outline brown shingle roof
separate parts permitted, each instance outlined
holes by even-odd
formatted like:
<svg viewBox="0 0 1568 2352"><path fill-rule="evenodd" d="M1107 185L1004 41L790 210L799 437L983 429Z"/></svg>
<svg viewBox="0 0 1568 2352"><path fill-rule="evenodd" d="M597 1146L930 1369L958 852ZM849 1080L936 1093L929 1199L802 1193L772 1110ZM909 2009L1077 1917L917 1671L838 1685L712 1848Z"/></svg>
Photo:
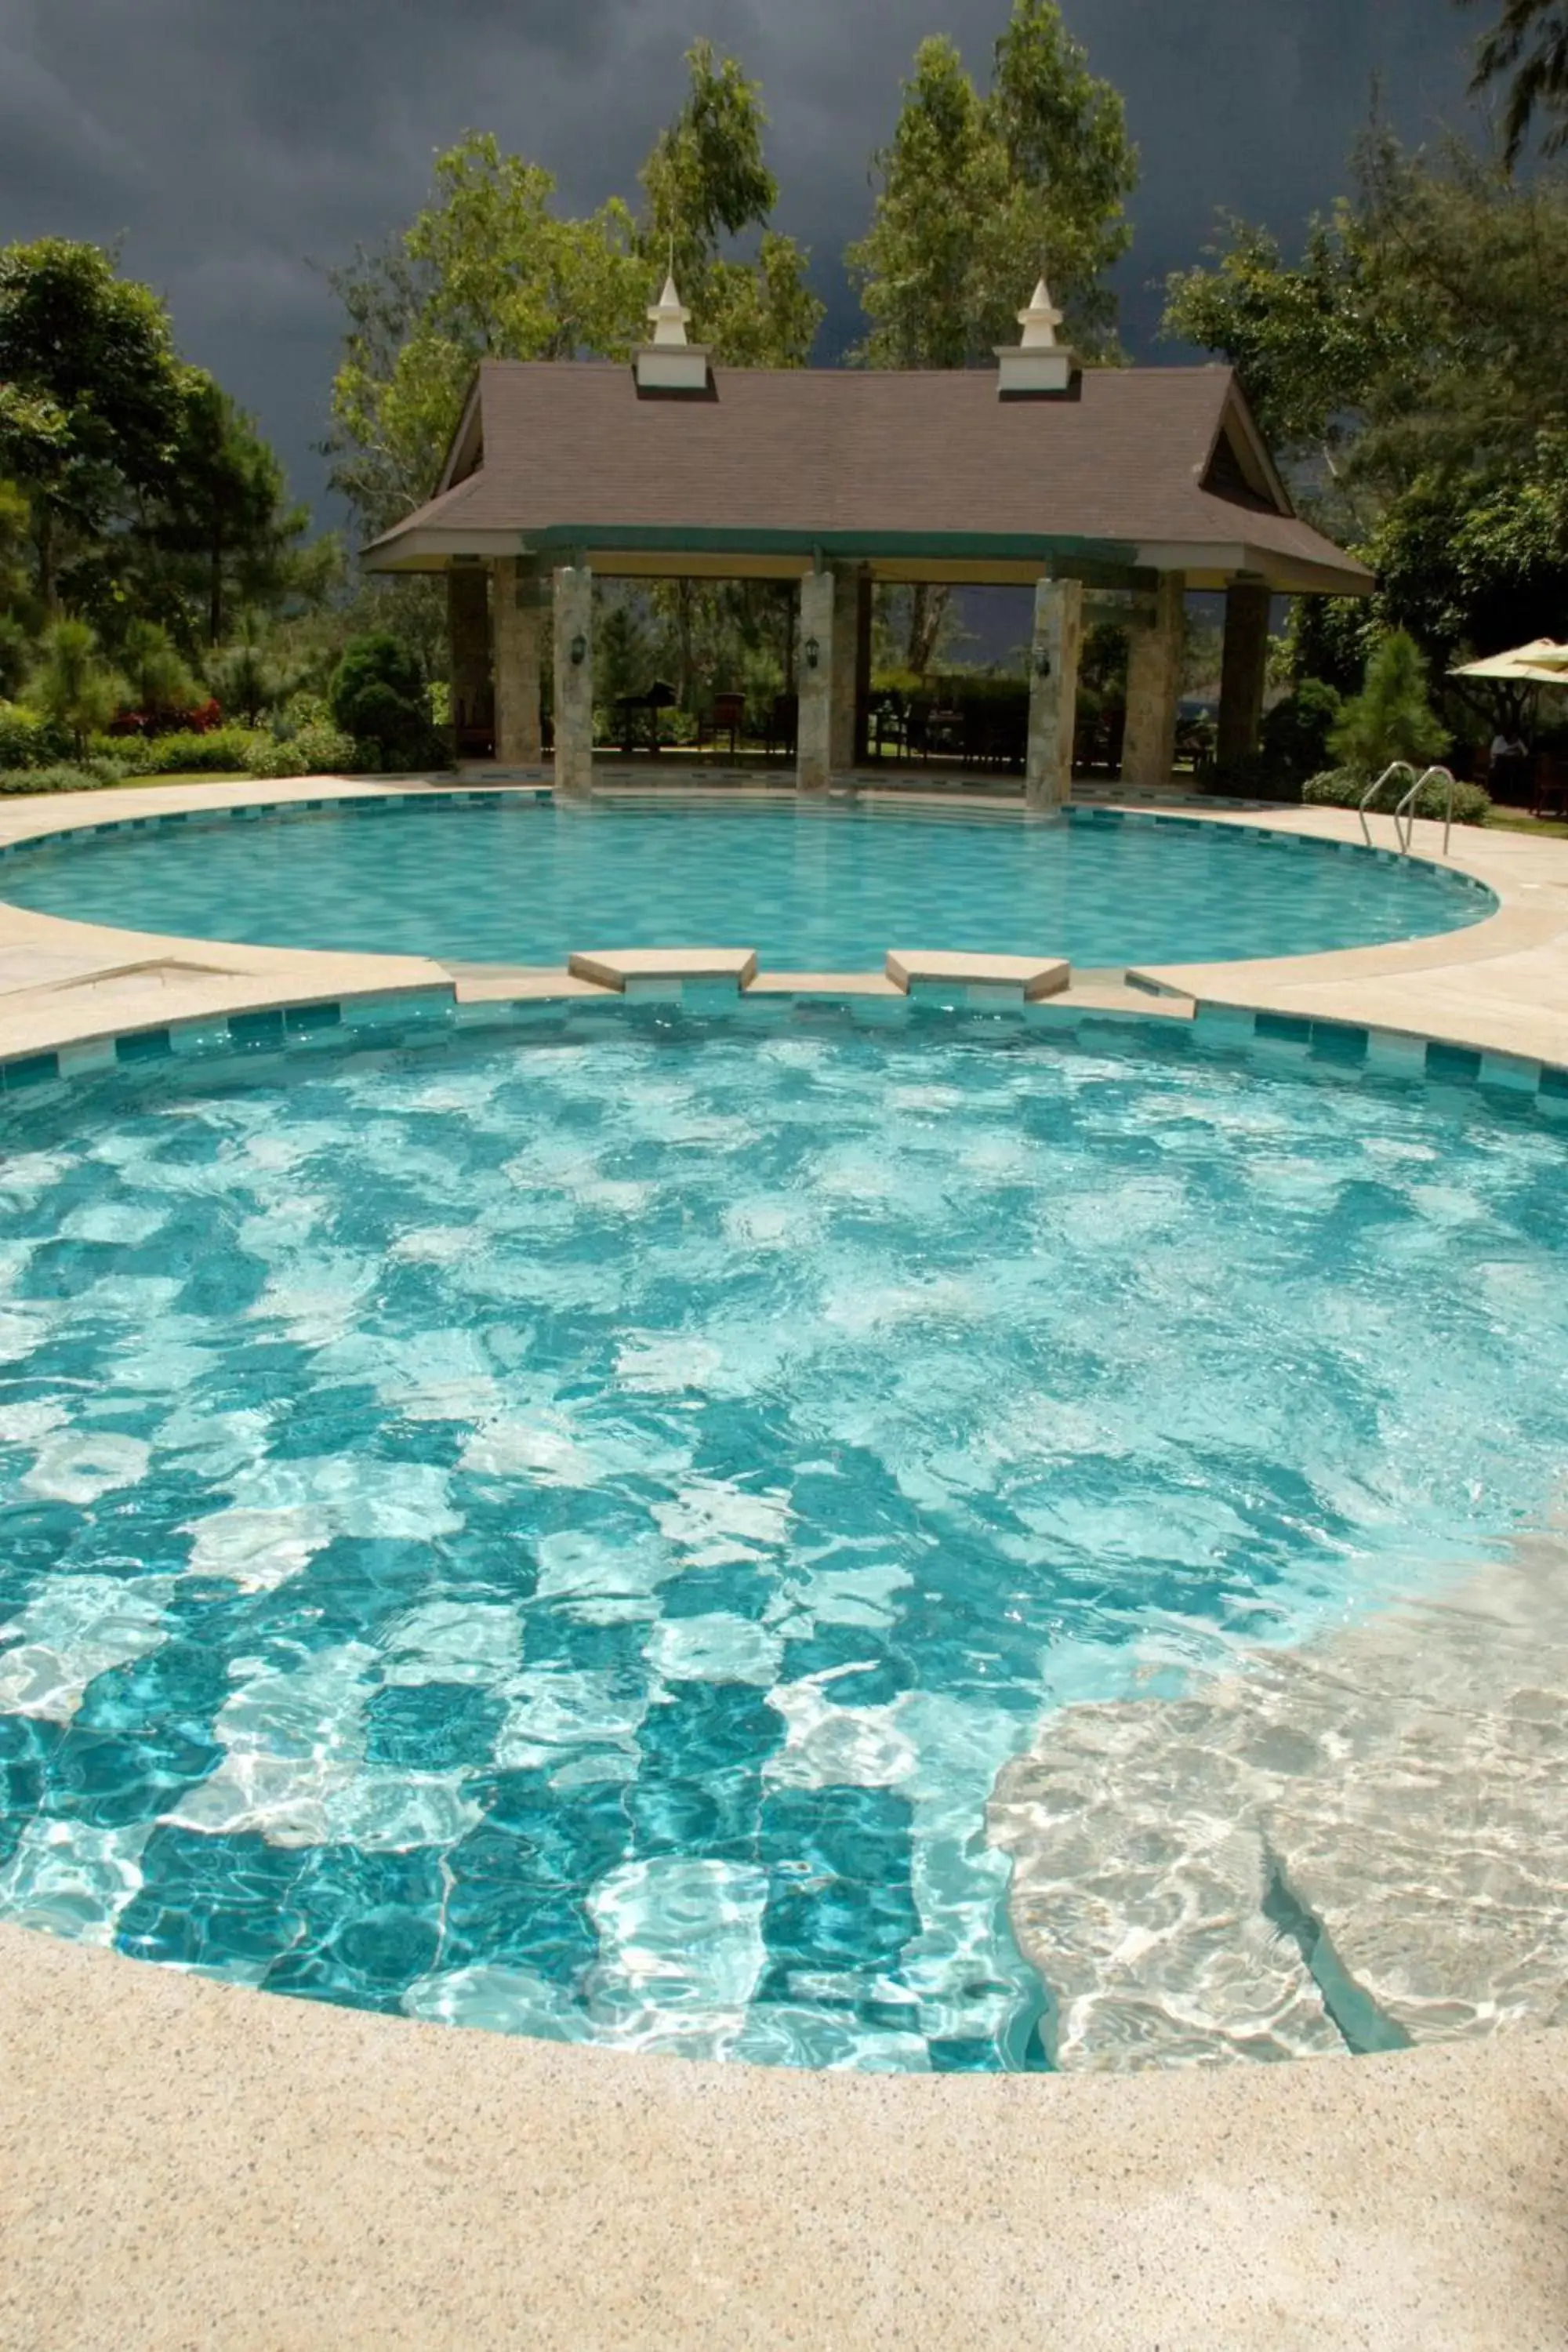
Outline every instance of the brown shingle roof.
<svg viewBox="0 0 1568 2352"><path fill-rule="evenodd" d="M1086 371L1075 399L1002 401L993 372L718 371L711 398L639 398L631 369L598 362L487 363L479 373L483 464L376 542L372 557L395 558L412 533L437 531L445 549L499 531L563 541L574 533L666 533L737 546L750 535L873 543L911 533L922 541L1076 543L1100 548L1130 563L1152 546L1247 548L1275 568L1331 566L1353 585L1360 569L1268 490L1243 481L1236 449L1253 443L1253 432L1230 371L1211 367Z"/></svg>

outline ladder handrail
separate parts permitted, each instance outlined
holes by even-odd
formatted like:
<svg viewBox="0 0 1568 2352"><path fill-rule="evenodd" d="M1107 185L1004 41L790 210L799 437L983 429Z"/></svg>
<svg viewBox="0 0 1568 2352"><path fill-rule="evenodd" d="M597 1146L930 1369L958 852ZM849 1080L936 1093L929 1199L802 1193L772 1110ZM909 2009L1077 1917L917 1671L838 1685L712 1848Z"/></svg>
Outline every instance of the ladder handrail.
<svg viewBox="0 0 1568 2352"><path fill-rule="evenodd" d="M1390 780L1401 772L1415 779L1416 772L1411 762L1395 759L1366 791L1356 806L1367 846L1373 846L1367 814L1370 803ZM1395 833L1398 837L1398 815L1395 812Z"/></svg>
<svg viewBox="0 0 1568 2352"><path fill-rule="evenodd" d="M1434 779L1441 779L1447 785L1443 855L1447 856L1453 813L1455 778L1447 768L1435 764L1428 767L1414 782L1394 812L1395 832L1403 855L1409 857L1415 819L1415 803L1425 785ZM1401 819L1405 821L1401 835Z"/></svg>

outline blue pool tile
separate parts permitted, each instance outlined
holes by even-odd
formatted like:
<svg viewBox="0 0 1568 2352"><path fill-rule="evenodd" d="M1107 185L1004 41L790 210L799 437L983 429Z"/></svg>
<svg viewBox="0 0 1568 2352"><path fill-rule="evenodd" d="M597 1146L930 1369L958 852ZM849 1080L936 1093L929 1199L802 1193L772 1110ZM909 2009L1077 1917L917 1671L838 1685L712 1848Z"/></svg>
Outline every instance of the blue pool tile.
<svg viewBox="0 0 1568 2352"><path fill-rule="evenodd" d="M173 1055L174 1047L170 1030L166 1026L122 1034L114 1039L116 1061L123 1065L133 1065L169 1058Z"/></svg>
<svg viewBox="0 0 1568 2352"><path fill-rule="evenodd" d="M59 1055L55 1051L16 1058L0 1066L0 1075L7 1090L25 1090L58 1078L60 1072Z"/></svg>
<svg viewBox="0 0 1568 2352"><path fill-rule="evenodd" d="M1435 1040L1427 1043L1425 1053L1425 1072L1431 1078L1453 1084L1472 1085L1479 1080L1482 1069L1482 1056L1479 1051Z"/></svg>
<svg viewBox="0 0 1568 2352"><path fill-rule="evenodd" d="M228 1017L229 1035L237 1047L247 1048L260 1046L274 1048L281 1045L284 1035L284 1017L281 1010L274 1008L249 1012L231 1013Z"/></svg>

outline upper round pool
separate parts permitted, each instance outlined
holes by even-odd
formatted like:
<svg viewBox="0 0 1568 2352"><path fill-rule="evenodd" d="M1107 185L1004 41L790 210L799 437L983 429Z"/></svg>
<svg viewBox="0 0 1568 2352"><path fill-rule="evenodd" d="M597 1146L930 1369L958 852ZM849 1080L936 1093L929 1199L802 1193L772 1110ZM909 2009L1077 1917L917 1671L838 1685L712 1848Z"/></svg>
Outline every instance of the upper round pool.
<svg viewBox="0 0 1568 2352"><path fill-rule="evenodd" d="M448 961L558 965L575 949L700 944L755 947L765 969L879 970L888 948L1065 956L1080 969L1298 955L1443 932L1481 920L1496 902L1466 878L1426 865L1244 826L1095 810L1027 822L1015 813L760 803L597 801L578 808L527 798L500 803L390 795L318 806L309 829L280 819L307 813L303 804L268 814L218 811L25 847L6 857L3 894L22 906L83 921L251 943L423 955Z"/></svg>

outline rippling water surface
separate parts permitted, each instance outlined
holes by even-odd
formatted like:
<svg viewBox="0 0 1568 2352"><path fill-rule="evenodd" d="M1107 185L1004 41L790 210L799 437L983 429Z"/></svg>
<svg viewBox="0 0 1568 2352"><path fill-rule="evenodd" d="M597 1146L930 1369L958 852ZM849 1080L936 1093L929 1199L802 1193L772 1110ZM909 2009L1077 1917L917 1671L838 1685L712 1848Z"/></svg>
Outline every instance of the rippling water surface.
<svg viewBox="0 0 1568 2352"><path fill-rule="evenodd" d="M0 1154L0 1912L281 1991L621 2045L826 2064L995 2068L1042 2063L1054 1996L1008 1933L1006 1855L987 1842L984 1805L998 1770L1063 1703L1165 1691L1246 1648L1292 1645L1472 1566L1540 1514L1563 1455L1568 1331L1561 1135L1457 1093L1247 1070L1153 1034L1073 1045L1011 1022L923 1018L876 1031L832 1012L730 1024L593 1009L530 1037L115 1079L5 1112Z"/></svg>
<svg viewBox="0 0 1568 2352"><path fill-rule="evenodd" d="M411 800L361 803L359 813L300 823L243 821L79 842L6 860L0 891L26 906L81 920L218 939L558 965L574 949L700 943L754 947L773 969L879 969L888 948L1058 954L1083 967L1294 954L1443 931L1481 919L1492 901L1436 869L1301 842L1258 841L1232 827L1176 822L1117 824L1098 813L1026 824L1019 816L773 803L601 802L571 810L529 801L493 808Z"/></svg>

